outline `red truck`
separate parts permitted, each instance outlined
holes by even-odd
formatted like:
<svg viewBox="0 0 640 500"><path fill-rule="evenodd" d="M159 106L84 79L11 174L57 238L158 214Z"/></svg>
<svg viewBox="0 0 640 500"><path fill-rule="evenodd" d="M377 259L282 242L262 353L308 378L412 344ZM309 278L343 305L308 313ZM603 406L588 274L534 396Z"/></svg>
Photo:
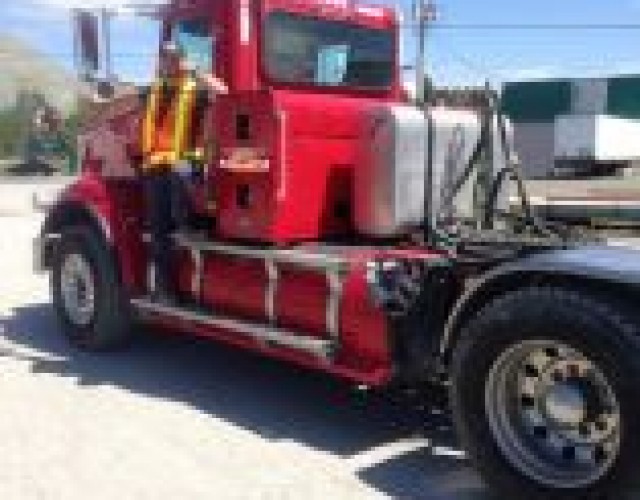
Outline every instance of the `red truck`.
<svg viewBox="0 0 640 500"><path fill-rule="evenodd" d="M518 176L512 160L496 168L497 136L506 149L508 133L491 105L481 114L479 139L456 175L439 152L438 135L447 129L459 140L465 125L446 109L420 109L408 103L401 86L400 21L393 9L336 0L177 0L160 11L163 42L185 35L196 58L206 61L229 86L229 93L200 103L199 139L209 152L197 180L188 185L194 221L173 234L172 267L176 304L157 303L150 298L148 242L140 174L140 130L144 107L141 99L117 98L94 116L79 136L80 175L49 211L35 249L40 268L51 271L53 303L68 338L78 347L101 352L127 344L139 324L151 324L236 345L375 389L407 384L420 390L427 381L447 387L459 441L485 479L504 498L601 498L634 486L640 453L637 385L640 374L640 344L637 305L640 281L640 260L635 252L582 243L534 219L523 196L522 210L515 214L496 210L496 195L505 179ZM451 205L464 184L473 184L474 215L456 218ZM466 148L449 140L443 149L451 153Z"/></svg>

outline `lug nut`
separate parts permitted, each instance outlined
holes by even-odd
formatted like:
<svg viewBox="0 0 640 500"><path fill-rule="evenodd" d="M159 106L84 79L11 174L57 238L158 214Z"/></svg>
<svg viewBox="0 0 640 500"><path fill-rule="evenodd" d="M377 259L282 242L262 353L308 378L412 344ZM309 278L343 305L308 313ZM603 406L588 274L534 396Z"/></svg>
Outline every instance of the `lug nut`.
<svg viewBox="0 0 640 500"><path fill-rule="evenodd" d="M570 446L565 446L562 451L562 455L563 459L568 460L575 460L576 456L576 451L574 447Z"/></svg>
<svg viewBox="0 0 640 500"><path fill-rule="evenodd" d="M555 348L547 348L546 350L545 348L545 353L548 357L553 358L559 357L558 356L559 354L557 349Z"/></svg>
<svg viewBox="0 0 640 500"><path fill-rule="evenodd" d="M595 461L599 463L604 461L607 457L606 452L602 446L598 446L594 451L594 457Z"/></svg>
<svg viewBox="0 0 640 500"><path fill-rule="evenodd" d="M547 436L547 428L543 426L537 426L535 427L534 428L534 436L537 438L541 439L545 439Z"/></svg>
<svg viewBox="0 0 640 500"><path fill-rule="evenodd" d="M603 432L607 430L607 421L601 418L595 422L595 427L599 432Z"/></svg>
<svg viewBox="0 0 640 500"><path fill-rule="evenodd" d="M575 379L580 378L580 368L578 365L572 364L568 366L567 371L570 378L574 378Z"/></svg>
<svg viewBox="0 0 640 500"><path fill-rule="evenodd" d="M523 395L521 399L521 403L523 407L531 408L531 407L535 406L535 399L532 397L528 395Z"/></svg>

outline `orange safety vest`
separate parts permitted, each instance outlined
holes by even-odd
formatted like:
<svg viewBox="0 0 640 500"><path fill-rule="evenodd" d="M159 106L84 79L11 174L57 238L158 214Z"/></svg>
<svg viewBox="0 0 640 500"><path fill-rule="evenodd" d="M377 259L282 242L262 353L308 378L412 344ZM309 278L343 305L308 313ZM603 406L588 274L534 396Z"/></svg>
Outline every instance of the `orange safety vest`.
<svg viewBox="0 0 640 500"><path fill-rule="evenodd" d="M142 130L142 136L141 141L144 160L144 169L149 170L160 168L171 168L182 160L193 159L203 155L201 151L190 149L197 93L197 84L195 80L187 75L183 74L175 79L169 80L158 79L153 85L148 100Z"/></svg>

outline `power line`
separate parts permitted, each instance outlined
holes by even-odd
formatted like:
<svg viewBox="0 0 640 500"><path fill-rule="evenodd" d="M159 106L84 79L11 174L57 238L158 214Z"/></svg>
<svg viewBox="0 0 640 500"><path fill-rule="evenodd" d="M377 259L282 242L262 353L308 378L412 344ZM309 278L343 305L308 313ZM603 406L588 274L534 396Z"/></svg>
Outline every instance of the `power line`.
<svg viewBox="0 0 640 500"><path fill-rule="evenodd" d="M597 23L591 24L563 23L561 24L549 23L474 23L436 23L431 26L432 29L459 30L498 31L502 30L523 31L588 31L593 30L597 31L618 30L627 30L631 31L640 30L640 24L620 23L603 24Z"/></svg>
<svg viewBox="0 0 640 500"><path fill-rule="evenodd" d="M430 28L453 30L562 30L640 30L640 24L620 22L616 23L547 23L543 22L537 23L461 23L438 22L436 21L430 24ZM35 15L16 15L0 16L4 21L28 21L45 20L41 16ZM52 22L71 23L70 19L62 16L48 16L45 21L48 23ZM418 27L419 22L411 21L406 21L401 24L405 27ZM154 21L143 18L142 21Z"/></svg>

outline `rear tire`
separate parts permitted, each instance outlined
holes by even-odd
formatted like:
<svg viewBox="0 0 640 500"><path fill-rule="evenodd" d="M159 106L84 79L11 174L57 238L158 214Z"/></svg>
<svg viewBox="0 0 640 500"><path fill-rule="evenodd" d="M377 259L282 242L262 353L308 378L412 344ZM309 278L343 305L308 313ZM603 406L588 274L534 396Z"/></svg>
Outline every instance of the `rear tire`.
<svg viewBox="0 0 640 500"><path fill-rule="evenodd" d="M64 333L73 344L83 349L95 351L109 350L123 346L130 340L131 324L129 307L122 292L115 262L102 237L89 227L79 226L65 230L54 256L51 281L53 303Z"/></svg>
<svg viewBox="0 0 640 500"><path fill-rule="evenodd" d="M535 287L507 294L493 301L465 326L453 355L451 397L453 416L461 442L482 475L502 498L586 499L621 498L622 492L638 486L637 464L640 453L640 405L636 386L640 378L638 328L632 318L611 302L585 294L549 287Z"/></svg>

